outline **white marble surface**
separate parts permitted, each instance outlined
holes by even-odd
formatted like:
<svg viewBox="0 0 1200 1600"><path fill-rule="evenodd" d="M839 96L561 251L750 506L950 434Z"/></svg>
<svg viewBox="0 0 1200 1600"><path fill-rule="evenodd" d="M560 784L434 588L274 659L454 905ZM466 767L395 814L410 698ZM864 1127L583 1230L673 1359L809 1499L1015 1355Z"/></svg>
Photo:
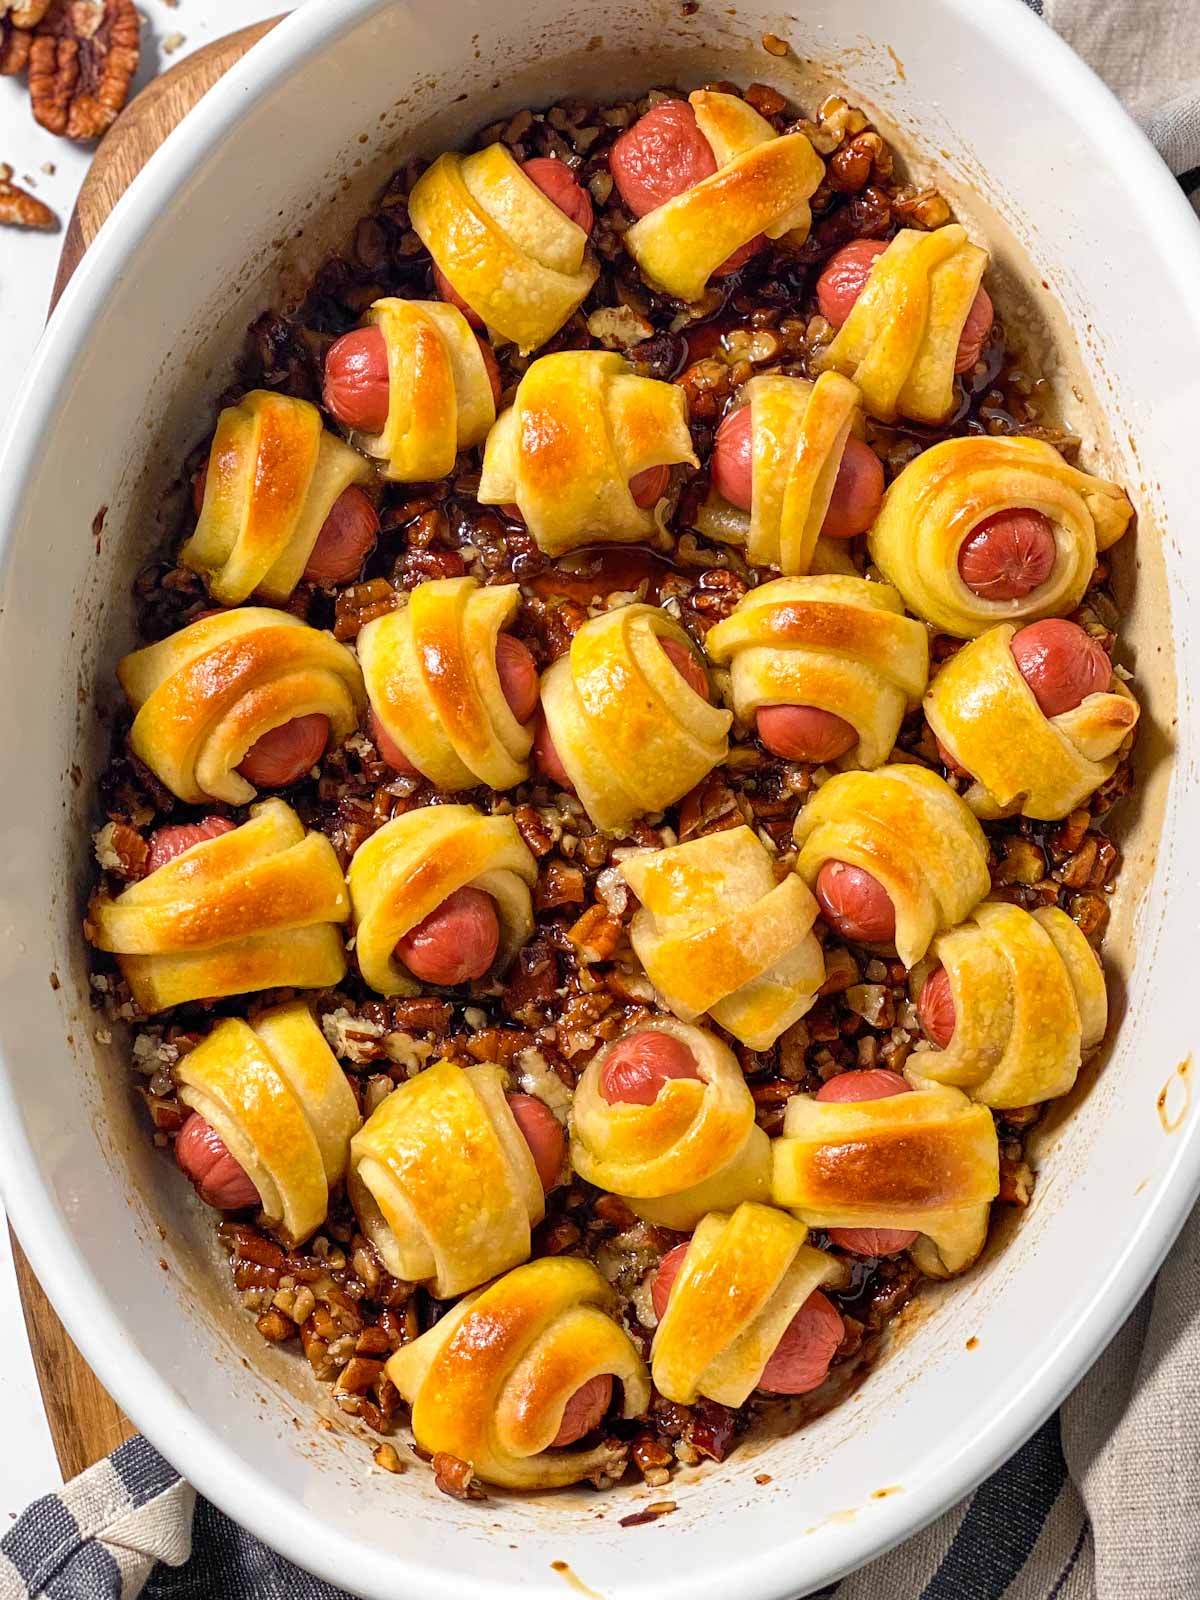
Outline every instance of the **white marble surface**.
<svg viewBox="0 0 1200 1600"><path fill-rule="evenodd" d="M0 160L14 167L14 181L31 189L58 213L63 227L55 235L0 229L0 427L4 426L24 371L44 324L65 226L90 159L90 147L77 146L42 131L31 117L24 81L0 78ZM43 1411L13 1274L7 1228L0 1225L0 1429L11 1448L0 1450L0 1532L31 1499L57 1487L61 1481ZM144 23L140 85L210 40L288 8L288 0L140 0Z"/></svg>

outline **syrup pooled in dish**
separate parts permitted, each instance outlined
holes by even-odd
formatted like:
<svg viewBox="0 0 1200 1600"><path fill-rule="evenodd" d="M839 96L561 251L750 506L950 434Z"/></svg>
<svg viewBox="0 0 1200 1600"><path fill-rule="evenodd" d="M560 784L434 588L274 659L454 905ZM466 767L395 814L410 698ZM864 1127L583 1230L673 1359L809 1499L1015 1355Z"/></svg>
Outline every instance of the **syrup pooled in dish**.
<svg viewBox="0 0 1200 1600"><path fill-rule="evenodd" d="M1129 792L1138 700L1119 664L1107 556L1133 518L1124 489L1089 469L1008 341L991 290L987 244L936 193L903 183L886 141L838 96L808 117L767 84L526 111L397 176L290 315L268 309L252 326L242 377L181 469L191 507L169 551L135 585L141 641L117 669L128 705L100 791L97 880L86 920L98 1006L131 1029L136 1080L154 1129L229 1250L233 1288L264 1339L293 1349L394 1471L409 1437L447 1494L668 1480L677 1465L723 1460L780 1396L808 1396L796 1424L837 1402L885 1347L890 1321L925 1280L967 1273L984 1248L994 1205L1027 1206L1034 1183L1024 1137L1104 1038L1108 1016L1100 953L1119 856L1102 819Z"/></svg>

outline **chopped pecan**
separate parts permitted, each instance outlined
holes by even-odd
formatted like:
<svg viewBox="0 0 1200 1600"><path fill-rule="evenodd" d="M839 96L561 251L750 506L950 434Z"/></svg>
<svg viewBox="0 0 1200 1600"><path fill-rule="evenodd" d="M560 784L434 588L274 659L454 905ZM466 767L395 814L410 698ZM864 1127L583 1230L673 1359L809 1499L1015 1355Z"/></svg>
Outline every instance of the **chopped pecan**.
<svg viewBox="0 0 1200 1600"><path fill-rule="evenodd" d="M503 1003L505 1011L517 1021L529 1027L541 1026L545 1019L546 1009L553 1003L559 982L558 960L554 949L543 940L536 940L521 950L510 975Z"/></svg>
<svg viewBox="0 0 1200 1600"><path fill-rule="evenodd" d="M0 224L25 228L49 230L58 227L58 219L54 211L29 192L12 182L13 168L5 163L0 165ZM0 40L0 71L3 71L4 47Z"/></svg>
<svg viewBox="0 0 1200 1600"><path fill-rule="evenodd" d="M294 1322L277 1310L271 1309L257 1318L256 1327L263 1338L269 1342L284 1342L295 1336L298 1330Z"/></svg>
<svg viewBox="0 0 1200 1600"><path fill-rule="evenodd" d="M561 827L552 826L545 816L531 805L525 804L517 807L513 814L513 819L527 848L538 858L548 854L561 837Z"/></svg>
<svg viewBox="0 0 1200 1600"><path fill-rule="evenodd" d="M589 963L608 960L615 951L621 936L621 920L610 914L601 903L591 905L568 931L568 937L579 953L582 960Z"/></svg>
<svg viewBox="0 0 1200 1600"><path fill-rule="evenodd" d="M1014 1161L1002 1156L1000 1162L1000 1184L998 1198L999 1202L1024 1208L1030 1204L1036 1176L1029 1164L1025 1160Z"/></svg>
<svg viewBox="0 0 1200 1600"><path fill-rule="evenodd" d="M464 1461L448 1452L438 1452L433 1455L431 1464L434 1474L436 1487L445 1494L463 1500L482 1500L486 1497L482 1487L474 1477L472 1463Z"/></svg>
<svg viewBox="0 0 1200 1600"><path fill-rule="evenodd" d="M396 608L399 602L397 592L386 579L376 578L346 588L338 594L335 607L334 637L342 642L352 640L367 623L384 615Z"/></svg>
<svg viewBox="0 0 1200 1600"><path fill-rule="evenodd" d="M140 18L132 0L55 0L36 30L29 58L29 86L35 120L50 131L80 141L93 141L106 132L126 103L139 58Z"/></svg>
<svg viewBox="0 0 1200 1600"><path fill-rule="evenodd" d="M534 901L535 909L539 911L551 910L565 905L582 904L585 898L585 878L582 870L556 858L547 862L535 886Z"/></svg>
<svg viewBox="0 0 1200 1600"><path fill-rule="evenodd" d="M373 1453L373 1459L376 1465L383 1470L395 1474L401 1474L405 1469L405 1465L401 1461L394 1447L389 1443L385 1441L379 1444Z"/></svg>
<svg viewBox="0 0 1200 1600"><path fill-rule="evenodd" d="M778 115L786 109L786 99L779 91L767 85L755 82L749 85L745 93L745 99L762 117L769 118Z"/></svg>

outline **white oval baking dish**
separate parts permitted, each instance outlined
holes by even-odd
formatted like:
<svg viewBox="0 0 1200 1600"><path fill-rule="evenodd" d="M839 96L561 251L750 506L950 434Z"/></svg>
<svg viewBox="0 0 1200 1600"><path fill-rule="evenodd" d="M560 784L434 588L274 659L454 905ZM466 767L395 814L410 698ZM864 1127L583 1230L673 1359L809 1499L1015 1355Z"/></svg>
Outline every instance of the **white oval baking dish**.
<svg viewBox="0 0 1200 1600"><path fill-rule="evenodd" d="M206 1496L300 1563L367 1596L563 1594L562 1564L609 1600L796 1596L877 1553L944 1509L1013 1449L1074 1383L1130 1309L1190 1208L1200 1179L1200 1130L1187 1075L1199 857L1193 700L1197 658L1186 594L1200 592L1200 553L1181 533L1200 498L1200 457L1191 438L1200 382L1200 232L1167 172L1104 88L1015 0L810 0L792 16L761 0L703 1L691 17L677 0L321 0L300 9L213 91L148 166L87 254L44 339L11 426L0 475L4 555L0 657L0 738L6 777L0 811L0 1177L19 1234L71 1333L122 1406ZM372 1469L363 1441L315 1424L320 1398L300 1362L264 1345L232 1301L206 1216L146 1137L120 1043L98 1039L78 925L86 886L92 779L104 756L112 663L129 638L128 584L173 511L163 498L182 453L203 435L247 321L342 233L404 150L426 151L527 102L718 77L769 80L813 103L808 83L844 85L908 148L933 155L962 209L994 246L1008 319L1039 341L1047 314L1059 345L1063 401L1139 506L1140 528L1121 556L1135 596L1124 641L1146 707L1140 753L1146 780L1108 945L1117 1037L1069 1116L1052 1116L1034 1205L1004 1247L949 1293L931 1296L854 1399L799 1434L741 1449L726 1466L681 1474L669 1492L679 1509L654 1524L622 1529L617 1520L662 1494L641 1488L464 1506L437 1493L424 1468L396 1477ZM766 31L792 42L787 61L761 49Z"/></svg>

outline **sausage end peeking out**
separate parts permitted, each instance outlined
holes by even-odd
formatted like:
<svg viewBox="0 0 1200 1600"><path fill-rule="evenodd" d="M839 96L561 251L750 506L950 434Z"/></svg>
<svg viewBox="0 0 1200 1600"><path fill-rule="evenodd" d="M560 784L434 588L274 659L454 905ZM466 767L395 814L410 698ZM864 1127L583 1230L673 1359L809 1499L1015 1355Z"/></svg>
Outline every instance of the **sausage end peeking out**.
<svg viewBox="0 0 1200 1600"><path fill-rule="evenodd" d="M624 1103L648 1106L654 1103L665 1084L674 1079L697 1079L699 1075L694 1056L680 1040L658 1030L629 1034L608 1052L600 1072L599 1089L602 1098L610 1104Z"/></svg>
<svg viewBox="0 0 1200 1600"><path fill-rule="evenodd" d="M394 955L417 980L444 987L449 987L482 977L494 963L499 946L500 931L495 902L483 891L467 886L455 891L397 943Z"/></svg>
<svg viewBox="0 0 1200 1600"><path fill-rule="evenodd" d="M902 1076L887 1069L870 1069L839 1074L825 1083L815 1098L821 1102L859 1103L911 1092L911 1087ZM896 1254L910 1247L919 1235L913 1230L870 1228L830 1228L829 1238L836 1246L856 1255L874 1258Z"/></svg>
<svg viewBox="0 0 1200 1600"><path fill-rule="evenodd" d="M833 859L822 865L813 890L827 921L846 940L868 944L888 944L894 941L896 928L895 909L886 891L874 876L862 868Z"/></svg>

